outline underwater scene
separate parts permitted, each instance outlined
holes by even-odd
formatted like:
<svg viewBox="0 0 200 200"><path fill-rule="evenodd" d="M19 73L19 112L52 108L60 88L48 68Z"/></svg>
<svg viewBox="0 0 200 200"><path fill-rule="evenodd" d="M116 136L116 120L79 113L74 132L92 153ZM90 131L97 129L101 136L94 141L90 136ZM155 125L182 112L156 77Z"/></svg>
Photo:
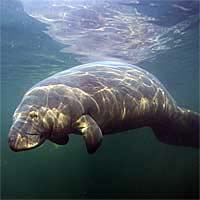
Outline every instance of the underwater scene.
<svg viewBox="0 0 200 200"><path fill-rule="evenodd" d="M53 81L59 84L63 82L76 85L79 81L93 86L89 90L99 86L92 78L89 82L79 75L81 70L89 76L97 77L104 76L109 84L123 84L128 75L123 80L117 70L121 68L118 63L128 67L127 72L133 69L137 72L134 77L149 87L149 82L153 83L159 80L154 87L164 86L168 92L162 93L165 99L173 97L179 107L186 109L179 111L183 114L192 111L196 112L195 119L200 111L199 102L199 0L194 0L32 0L2 0L0 5L1 9L1 116L0 124L1 160L1 199L8 199L112 199L116 198L120 199L165 199L199 199L199 149L189 145L175 145L179 142L163 142L152 128L145 126L140 126L141 120L146 121L146 114L139 119L135 117L135 108L123 111L123 116L132 114L133 121L126 120L127 127L123 127L118 133L113 127L120 126L118 116L113 113L111 122L110 116L103 113L110 113L115 102L108 102L102 114L98 115L101 122L108 125L110 134L105 134L101 142L94 149L90 145L100 138L101 129L97 126L94 132L98 132L95 138L82 137L77 134L70 134L64 142L54 138L44 141L34 149L28 144L29 151L14 152L19 139L15 141L13 147L10 143L9 131L13 123L20 115L13 115L21 101L25 93L32 87L42 87L45 82L38 83L51 75L56 78L47 80L47 84ZM67 80L63 80L63 71L82 64L92 63L97 61L97 64L90 64L74 74L68 76ZM147 99L141 98L138 113L143 109L147 108ZM165 121L161 129L164 132L171 128L171 121ZM154 121L161 121L160 113L165 112L160 110L154 117ZM81 85L77 85L77 94L82 95ZM93 71L84 71L93 65L97 66ZM184 130L185 125L172 128ZM190 143L190 138L187 134L185 143ZM73 93L70 99L70 104L73 105ZM56 103L56 99L52 95L52 103ZM106 99L100 98L98 100L105 103ZM92 125L94 129L95 121L90 120ZM135 129L128 129L130 123ZM193 125L190 130L188 134L193 133ZM54 74L61 72L57 79ZM151 78L147 79L141 73L145 74ZM89 127L81 127L83 132ZM147 71L156 77L151 76L143 70ZM74 112L77 113L81 110L76 108ZM35 113L31 112L33 117L37 117ZM147 94L146 89L140 92ZM158 102L162 97L157 95ZM37 136L32 130L31 134ZM177 117L173 121L179 121ZM26 122L23 128L30 122ZM23 120L19 121L18 126Z"/></svg>

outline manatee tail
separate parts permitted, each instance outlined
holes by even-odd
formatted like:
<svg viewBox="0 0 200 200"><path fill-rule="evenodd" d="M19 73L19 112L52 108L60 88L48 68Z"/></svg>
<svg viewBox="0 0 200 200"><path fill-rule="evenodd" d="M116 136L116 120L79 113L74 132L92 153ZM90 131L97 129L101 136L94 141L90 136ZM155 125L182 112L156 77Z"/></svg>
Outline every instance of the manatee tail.
<svg viewBox="0 0 200 200"><path fill-rule="evenodd" d="M156 136L161 142L174 145L179 145L199 148L199 140L200 114L188 110L183 108L177 107L176 111L172 116L167 118L168 119L161 120L152 127L154 131Z"/></svg>

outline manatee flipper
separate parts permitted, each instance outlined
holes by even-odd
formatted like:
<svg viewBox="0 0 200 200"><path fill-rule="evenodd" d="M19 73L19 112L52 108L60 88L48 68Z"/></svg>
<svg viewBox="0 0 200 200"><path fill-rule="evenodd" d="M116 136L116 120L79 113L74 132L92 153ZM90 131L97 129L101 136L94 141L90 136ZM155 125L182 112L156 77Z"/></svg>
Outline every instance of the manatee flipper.
<svg viewBox="0 0 200 200"><path fill-rule="evenodd" d="M75 122L74 127L74 128L82 134L85 141L88 153L92 154L93 153L97 150L100 145L102 141L103 136L101 130L93 118L88 115L83 115Z"/></svg>
<svg viewBox="0 0 200 200"><path fill-rule="evenodd" d="M56 138L50 138L49 140L59 145L64 145L68 143L69 139L69 138L67 135L62 137Z"/></svg>
<svg viewBox="0 0 200 200"><path fill-rule="evenodd" d="M164 120L153 126L153 129L157 137L161 142L169 144L187 146L199 148L199 130L200 116L198 113L182 108L178 107L176 112L169 118Z"/></svg>

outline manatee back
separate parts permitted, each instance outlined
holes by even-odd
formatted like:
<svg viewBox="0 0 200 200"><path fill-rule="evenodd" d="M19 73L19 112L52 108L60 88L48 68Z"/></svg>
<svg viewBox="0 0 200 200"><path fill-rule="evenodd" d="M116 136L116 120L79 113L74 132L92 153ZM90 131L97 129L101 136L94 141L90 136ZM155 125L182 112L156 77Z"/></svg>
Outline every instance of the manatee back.
<svg viewBox="0 0 200 200"><path fill-rule="evenodd" d="M145 70L134 65L118 62L105 61L103 62L96 62L77 66L63 71L55 74L41 81L32 87L50 85L63 84L68 86L75 87L82 89L89 93L93 93L90 89L94 88L98 89L102 89L104 87L110 87L121 86L123 85L136 90L141 88L141 93L147 87L146 91L148 94L148 88L152 87L157 88L161 88L165 92L168 97L172 98L160 81L154 76Z"/></svg>
<svg viewBox="0 0 200 200"><path fill-rule="evenodd" d="M102 99L107 99L107 102L113 102L113 100L117 98L117 102L121 104L116 104L116 106L123 107L123 99L125 98L131 110L137 103L142 105L138 107L139 113L143 108L144 110L148 109L148 112L170 113L174 111L176 107L176 103L175 102L169 93L156 77L144 70L134 65L118 62L108 62L96 62L77 66L58 73L38 83L34 87L42 86L55 85L65 85L73 88L77 88L92 97L96 100L99 105L103 104ZM132 106L129 102L131 101L133 102ZM105 109L104 106L102 106L102 109Z"/></svg>

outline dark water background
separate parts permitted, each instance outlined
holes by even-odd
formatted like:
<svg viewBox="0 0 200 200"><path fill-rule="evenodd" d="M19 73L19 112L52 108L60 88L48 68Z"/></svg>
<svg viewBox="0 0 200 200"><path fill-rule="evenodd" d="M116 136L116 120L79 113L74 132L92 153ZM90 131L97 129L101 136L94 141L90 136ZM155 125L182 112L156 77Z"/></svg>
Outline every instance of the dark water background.
<svg viewBox="0 0 200 200"><path fill-rule="evenodd" d="M38 148L30 151L17 153L11 152L7 143L7 136L12 120L12 115L23 95L32 85L52 74L80 63L76 55L59 52L63 45L55 41L43 32L47 26L28 16L24 11L22 5L19 1L3 0L1 6L1 51L1 139L1 190L2 198L76 198L198 198L198 180L199 176L198 153L196 149L173 146L160 143L155 137L152 131L146 128L128 131L128 132L104 137L102 147L93 155L88 155L82 138L78 136L71 136L67 146L58 146L49 142ZM182 38L182 46L170 49L152 59L143 61L138 64L157 76L180 105L199 112L199 63L198 59L199 53L199 26L198 22L190 26ZM169 22L175 20L182 20L178 14L171 19L160 18L163 25L169 26ZM145 4L140 8L145 11Z"/></svg>

